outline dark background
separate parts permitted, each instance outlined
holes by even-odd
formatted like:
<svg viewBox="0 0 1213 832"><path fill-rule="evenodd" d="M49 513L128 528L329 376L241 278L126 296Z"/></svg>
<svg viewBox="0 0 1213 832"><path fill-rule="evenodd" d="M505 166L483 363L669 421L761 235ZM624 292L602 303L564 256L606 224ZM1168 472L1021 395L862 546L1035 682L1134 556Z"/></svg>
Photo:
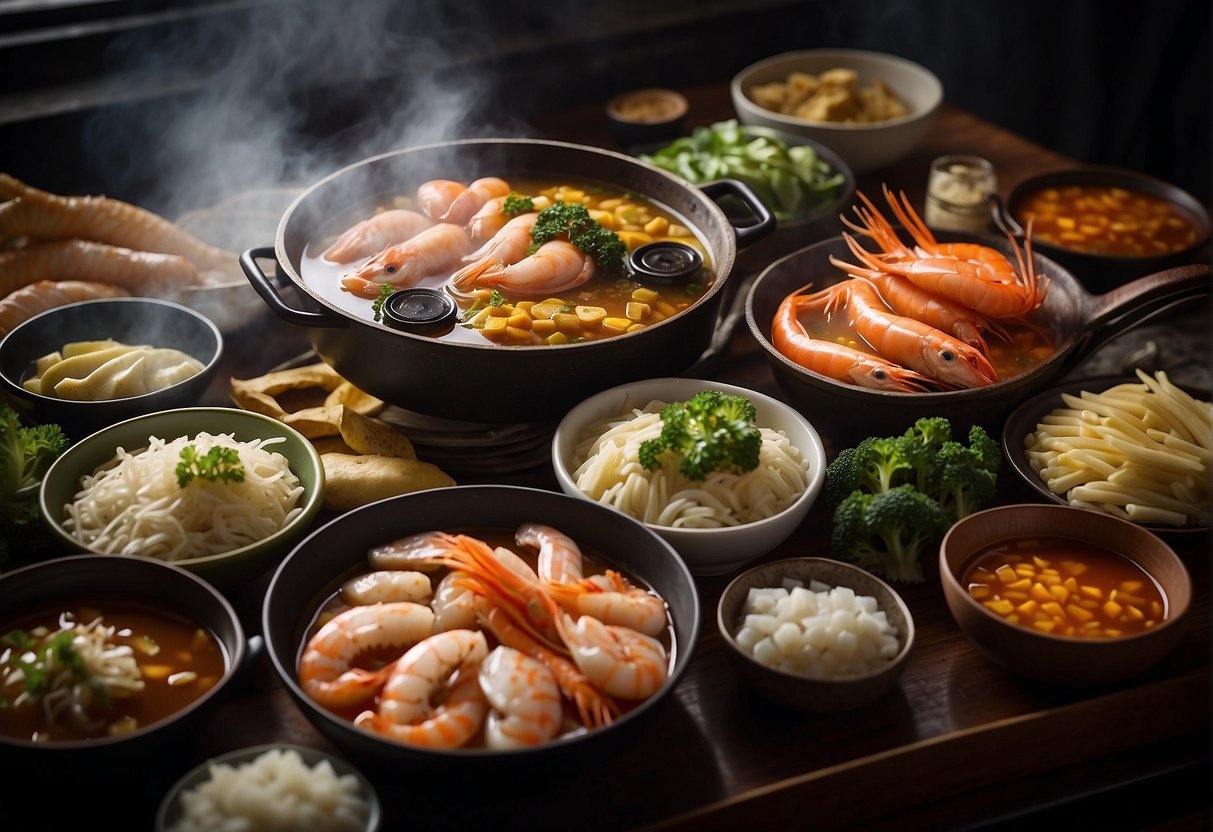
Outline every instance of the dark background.
<svg viewBox="0 0 1213 832"><path fill-rule="evenodd" d="M432 2L368 0L161 0L157 2L75 2L68 0L0 2L0 170L59 193L109 193L173 215L250 187L307 184L345 164L411 143L476 136L530 134L527 119L542 112L604 100L615 92L645 86L682 86L727 80L745 65L778 52L813 47L850 47L892 52L924 64L942 78L947 101L1083 162L1124 166L1152 173L1210 202L1210 4L1205 0L1166 0L1137 4L1074 0L858 0L853 2L742 0Z"/></svg>

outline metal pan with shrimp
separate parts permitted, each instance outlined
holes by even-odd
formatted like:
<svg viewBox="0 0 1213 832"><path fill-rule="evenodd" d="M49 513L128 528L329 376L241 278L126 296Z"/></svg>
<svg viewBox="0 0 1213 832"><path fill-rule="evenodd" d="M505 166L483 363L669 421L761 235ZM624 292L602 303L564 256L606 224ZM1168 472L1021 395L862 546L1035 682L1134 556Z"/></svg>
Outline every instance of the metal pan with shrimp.
<svg viewBox="0 0 1213 832"><path fill-rule="evenodd" d="M697 598L688 570L671 548L642 525L613 511L556 493L504 486L465 486L412 494L364 507L330 522L286 558L272 581L263 614L268 649L276 669L305 715L328 737L351 753L381 758L407 756L498 758L580 747L637 720L669 691L683 672L698 631Z"/></svg>

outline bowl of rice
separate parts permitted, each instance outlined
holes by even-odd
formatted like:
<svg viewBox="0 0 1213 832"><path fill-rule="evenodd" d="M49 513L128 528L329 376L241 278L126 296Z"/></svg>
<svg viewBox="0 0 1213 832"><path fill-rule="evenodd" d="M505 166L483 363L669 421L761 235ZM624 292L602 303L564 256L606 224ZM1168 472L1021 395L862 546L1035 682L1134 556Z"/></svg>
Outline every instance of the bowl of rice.
<svg viewBox="0 0 1213 832"><path fill-rule="evenodd" d="M915 625L907 605L889 585L860 567L825 558L797 557L765 563L741 573L731 581L722 594L717 609L717 626L729 660L743 682L765 699L790 709L826 713L857 709L877 702L894 688L905 667L915 639Z"/></svg>
<svg viewBox="0 0 1213 832"><path fill-rule="evenodd" d="M156 818L156 832L208 832L212 830L272 830L305 829L314 832L373 832L381 827L381 805L373 786L357 768L340 758L309 747L287 744L268 744L234 750L206 760L178 780L161 799Z"/></svg>
<svg viewBox="0 0 1213 832"><path fill-rule="evenodd" d="M308 529L323 504L324 469L315 447L295 429L268 416L227 407L195 407L151 413L102 429L70 447L48 469L39 492L40 511L53 536L71 551L148 557L170 562L221 586L230 586L268 571Z"/></svg>
<svg viewBox="0 0 1213 832"><path fill-rule="evenodd" d="M813 425L792 407L770 396L738 386L708 380L684 378L655 378L617 386L594 395L574 407L558 425L553 438L553 467L561 489L567 494L603 504L642 522L674 547L695 576L727 574L773 550L801 525L824 485L826 462L823 442ZM748 471L713 471L698 481L682 474L676 454L666 453L659 468L647 469L639 462L641 444L660 435L662 428L661 410L669 403L688 401L703 390L746 398L753 404L761 440L758 466Z"/></svg>

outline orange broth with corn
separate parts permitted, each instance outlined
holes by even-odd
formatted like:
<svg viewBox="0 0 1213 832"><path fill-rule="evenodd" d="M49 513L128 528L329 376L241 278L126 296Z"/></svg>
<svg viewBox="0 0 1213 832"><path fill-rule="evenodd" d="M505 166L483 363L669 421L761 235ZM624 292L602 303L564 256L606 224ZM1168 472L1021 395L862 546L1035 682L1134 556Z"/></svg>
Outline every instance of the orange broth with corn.
<svg viewBox="0 0 1213 832"><path fill-rule="evenodd" d="M1046 536L1005 541L984 549L966 570L963 581L971 597L1012 624L1054 635L1096 639L1116 638L1135 634L1154 628L1167 617L1167 600L1158 582L1131 559L1099 545L1072 539Z"/></svg>
<svg viewBox="0 0 1213 832"><path fill-rule="evenodd" d="M1033 240L1080 252L1117 256L1135 257L1163 255L1185 249L1197 242L1197 228L1167 200L1142 192L1114 186L1078 184L1040 189L1030 194L1016 207L1017 219L1024 225L1031 220Z"/></svg>
<svg viewBox="0 0 1213 832"><path fill-rule="evenodd" d="M544 182L510 179L514 194L532 197L536 213L558 202L585 205L592 219L619 236L629 253L650 242L678 242L694 247L704 257L704 267L689 282L674 284L638 282L626 270L616 273L597 272L588 282L569 290L548 295L512 293L507 289L477 289L467 297L453 296L460 309L459 321L451 331L435 336L441 340L483 344L489 342L506 346L553 345L599 340L638 330L665 320L689 308L705 294L716 279L707 247L685 220L670 209L640 194L597 183ZM316 240L305 253L300 271L305 283L337 306L367 319L374 319L373 302L341 291L340 276L355 266L326 263L320 256L326 244ZM441 289L450 274L425 278L416 285ZM376 209L415 207L413 197L404 196Z"/></svg>

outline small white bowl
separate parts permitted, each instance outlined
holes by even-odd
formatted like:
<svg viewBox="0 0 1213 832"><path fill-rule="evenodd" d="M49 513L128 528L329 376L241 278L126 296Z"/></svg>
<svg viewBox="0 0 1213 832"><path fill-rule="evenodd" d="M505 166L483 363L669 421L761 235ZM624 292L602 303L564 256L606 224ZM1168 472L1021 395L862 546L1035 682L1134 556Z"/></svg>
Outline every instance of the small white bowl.
<svg viewBox="0 0 1213 832"><path fill-rule="evenodd" d="M741 123L771 127L809 138L833 149L857 175L882 168L903 158L925 138L943 98L943 87L937 76L923 66L891 54L859 50L835 49L814 49L781 54L762 60L743 69L732 79L730 89L734 108ZM860 89L882 80L905 104L909 112L904 116L879 122L861 123L839 123L812 121L759 107L748 95L754 85L786 81L790 72L803 72L815 75L834 68L849 68L858 71Z"/></svg>
<svg viewBox="0 0 1213 832"><path fill-rule="evenodd" d="M643 380L622 385L600 392L577 405L561 420L554 434L552 449L553 469L562 490L568 495L592 500L576 486L574 453L589 425L606 418L624 413L633 407L643 407L653 400L667 402L686 401L702 390L713 390L746 397L755 404L758 426L783 431L808 462L808 486L796 501L779 513L762 520L736 526L716 528L677 528L646 523L648 527L674 547L695 576L724 575L768 553L792 534L805 518L824 485L826 462L823 443L814 426L792 407L774 398L746 388L708 380L669 377Z"/></svg>

